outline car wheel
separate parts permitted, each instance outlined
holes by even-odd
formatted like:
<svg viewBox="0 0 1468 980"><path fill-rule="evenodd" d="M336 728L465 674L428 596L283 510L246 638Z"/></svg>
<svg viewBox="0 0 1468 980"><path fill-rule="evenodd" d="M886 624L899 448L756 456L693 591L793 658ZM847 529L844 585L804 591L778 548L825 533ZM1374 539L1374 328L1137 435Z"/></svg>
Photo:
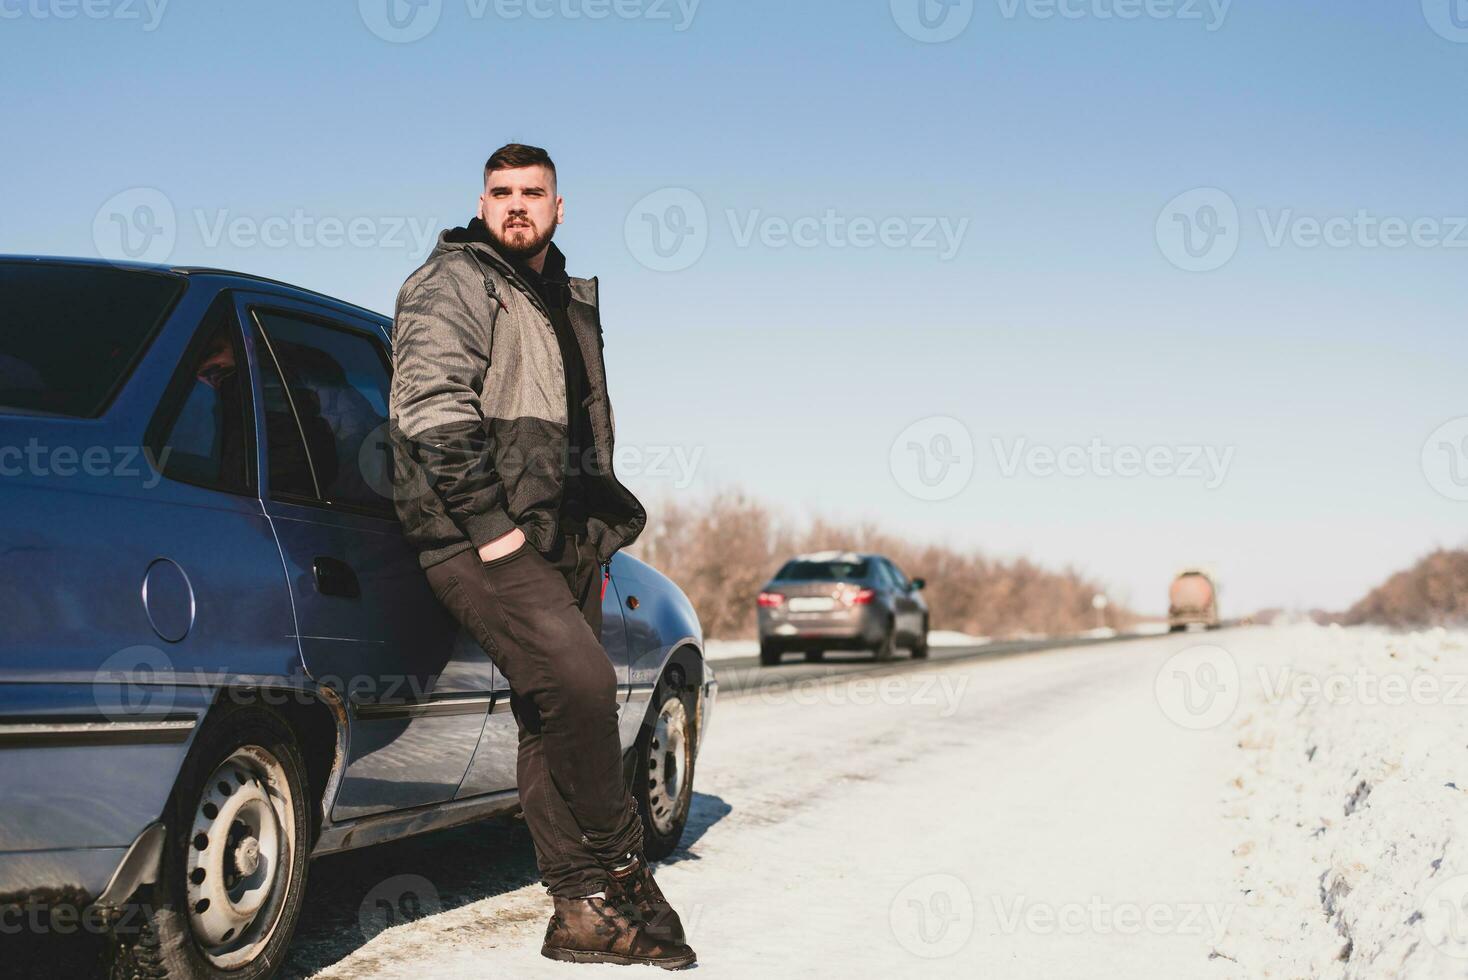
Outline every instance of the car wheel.
<svg viewBox="0 0 1468 980"><path fill-rule="evenodd" d="M821 662L824 658L824 650L809 650L805 652L804 658L808 662Z"/></svg>
<svg viewBox="0 0 1468 980"><path fill-rule="evenodd" d="M883 639L875 649L875 658L879 661L886 661L892 659L896 650L896 628L895 623L889 623L886 634Z"/></svg>
<svg viewBox="0 0 1468 980"><path fill-rule="evenodd" d="M691 808L695 753L696 692L671 683L666 676L655 693L650 724L645 724L636 743L633 789L643 821L645 857L651 861L661 860L673 852L682 837Z"/></svg>
<svg viewBox="0 0 1468 980"><path fill-rule="evenodd" d="M781 664L782 652L779 648L768 642L762 642L760 648L760 662L762 666L774 666Z"/></svg>
<svg viewBox="0 0 1468 980"><path fill-rule="evenodd" d="M133 899L144 903L141 927L135 935L119 937L115 944L111 976L251 980L273 976L281 967L300 913L305 888L311 831L304 763L290 727L278 715L257 705L229 704L212 711L182 767L165 813L165 841L158 882Z"/></svg>
<svg viewBox="0 0 1468 980"><path fill-rule="evenodd" d="M921 631L915 640L911 654L912 659L927 659L929 654L928 638L929 624L926 616L923 621Z"/></svg>

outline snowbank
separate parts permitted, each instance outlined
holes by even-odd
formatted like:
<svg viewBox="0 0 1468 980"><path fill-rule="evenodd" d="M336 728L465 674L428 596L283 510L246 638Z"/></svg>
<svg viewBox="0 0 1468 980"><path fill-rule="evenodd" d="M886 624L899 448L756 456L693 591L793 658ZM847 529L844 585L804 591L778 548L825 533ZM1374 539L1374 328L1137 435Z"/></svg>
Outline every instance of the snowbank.
<svg viewBox="0 0 1468 980"><path fill-rule="evenodd" d="M1241 632L1224 641L1240 670L1242 700L1234 714L1243 765L1227 796L1225 814L1238 828L1234 857L1246 907L1235 917L1219 953L1238 962L1252 977L1462 977L1468 974L1468 634L1439 630L1408 635L1372 630L1304 625L1281 630Z"/></svg>

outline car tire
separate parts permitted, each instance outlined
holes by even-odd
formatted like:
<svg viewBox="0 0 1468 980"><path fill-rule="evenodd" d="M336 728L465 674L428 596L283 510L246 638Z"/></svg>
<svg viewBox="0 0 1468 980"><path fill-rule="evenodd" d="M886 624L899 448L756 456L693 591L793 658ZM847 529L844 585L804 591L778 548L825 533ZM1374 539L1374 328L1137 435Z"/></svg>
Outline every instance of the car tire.
<svg viewBox="0 0 1468 980"><path fill-rule="evenodd" d="M890 661L896 653L896 630L895 623L889 623L884 638L875 649L875 659L880 662Z"/></svg>
<svg viewBox="0 0 1468 980"><path fill-rule="evenodd" d="M782 652L779 648L768 642L761 642L759 658L762 666L775 666L780 664L782 659Z"/></svg>
<svg viewBox="0 0 1468 980"><path fill-rule="evenodd" d="M911 655L912 659L927 659L929 655L928 635L929 629L929 622L926 616L923 621L921 632L915 640L912 648Z"/></svg>
<svg viewBox="0 0 1468 980"><path fill-rule="evenodd" d="M824 660L824 650L807 650L804 655L805 661L811 663L818 663Z"/></svg>
<svg viewBox="0 0 1468 980"><path fill-rule="evenodd" d="M213 708L184 762L164 813L165 839L158 880L132 897L142 910L125 936L114 933L109 952L109 977L262 980L275 974L282 965L301 911L312 840L306 769L292 729L279 715L259 705L230 703Z"/></svg>
<svg viewBox="0 0 1468 980"><path fill-rule="evenodd" d="M667 857L676 849L684 832L691 808L696 754L696 690L683 686L675 668L673 680L666 676L657 686L647 720L638 736L634 753L632 789L643 823L644 855L650 861L657 861Z"/></svg>

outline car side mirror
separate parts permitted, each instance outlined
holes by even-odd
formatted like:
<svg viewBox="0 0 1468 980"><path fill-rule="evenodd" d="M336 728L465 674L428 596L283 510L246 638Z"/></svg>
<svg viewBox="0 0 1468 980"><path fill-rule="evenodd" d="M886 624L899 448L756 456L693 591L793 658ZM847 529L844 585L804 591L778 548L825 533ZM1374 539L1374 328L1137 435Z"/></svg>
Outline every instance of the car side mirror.
<svg viewBox="0 0 1468 980"><path fill-rule="evenodd" d="M911 583L914 591L924 589L927 583L923 577L913 578Z"/></svg>

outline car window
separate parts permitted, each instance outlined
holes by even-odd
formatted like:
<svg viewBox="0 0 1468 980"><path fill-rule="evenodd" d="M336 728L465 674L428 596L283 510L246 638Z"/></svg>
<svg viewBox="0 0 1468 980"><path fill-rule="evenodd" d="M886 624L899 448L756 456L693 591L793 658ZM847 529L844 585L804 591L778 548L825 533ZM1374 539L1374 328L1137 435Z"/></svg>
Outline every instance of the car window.
<svg viewBox="0 0 1468 980"><path fill-rule="evenodd" d="M0 297L6 324L0 332L0 407L84 417L99 416L119 389L184 288L184 277L143 271L58 263L0 262Z"/></svg>
<svg viewBox="0 0 1468 980"><path fill-rule="evenodd" d="M390 377L382 345L360 332L276 311L256 310L253 316L265 342L261 361L274 360L269 371L262 370L270 444L268 448L272 492L312 497L321 502L392 515L391 498L376 488L390 488L388 457L379 448L381 430L387 420Z"/></svg>
<svg viewBox="0 0 1468 980"><path fill-rule="evenodd" d="M836 581L865 579L869 571L868 560L842 561L794 560L787 563L776 576L777 580L790 581Z"/></svg>
<svg viewBox="0 0 1468 980"><path fill-rule="evenodd" d="M233 493L253 493L253 441L246 423L250 417L247 373L239 367L244 361L238 333L234 325L231 300L224 295L205 316L164 399L148 442L159 467L166 478Z"/></svg>
<svg viewBox="0 0 1468 980"><path fill-rule="evenodd" d="M895 587L903 591L907 591L910 587L910 581L900 569L893 563L889 559L883 563L886 565L889 576L892 580Z"/></svg>

